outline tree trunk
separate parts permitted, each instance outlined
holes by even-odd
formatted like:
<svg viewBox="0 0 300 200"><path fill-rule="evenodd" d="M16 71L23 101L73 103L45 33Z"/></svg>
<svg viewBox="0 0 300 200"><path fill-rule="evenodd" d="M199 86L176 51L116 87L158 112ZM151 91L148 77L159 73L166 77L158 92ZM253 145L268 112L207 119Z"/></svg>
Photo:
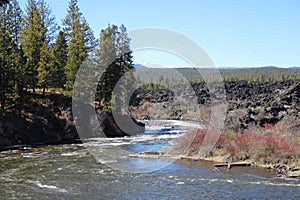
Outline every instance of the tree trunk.
<svg viewBox="0 0 300 200"><path fill-rule="evenodd" d="M4 74L2 74L4 73L0 74L0 79L1 87L0 87L1 89L0 94L1 92L0 96L1 110L4 111L5 105L5 93L4 78Z"/></svg>
<svg viewBox="0 0 300 200"><path fill-rule="evenodd" d="M42 96L45 97L46 88L45 84L43 87Z"/></svg>

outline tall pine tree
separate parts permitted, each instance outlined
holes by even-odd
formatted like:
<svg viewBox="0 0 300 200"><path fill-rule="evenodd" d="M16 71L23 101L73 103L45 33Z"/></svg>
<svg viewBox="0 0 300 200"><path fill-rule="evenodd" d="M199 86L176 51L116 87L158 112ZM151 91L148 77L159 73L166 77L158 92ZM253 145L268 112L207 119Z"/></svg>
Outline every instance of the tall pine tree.
<svg viewBox="0 0 300 200"><path fill-rule="evenodd" d="M130 39L128 35L126 27L122 24L119 29L119 33L117 39L118 58L119 62L119 67L121 71L122 69L122 79L120 91L121 95L115 95L116 100L115 101L119 106L120 112L123 113L127 113L128 115L129 110L124 109L128 106L131 96L130 93L133 89L134 82L135 82L132 69L133 70L134 68L132 58L133 58L131 49L130 48Z"/></svg>
<svg viewBox="0 0 300 200"><path fill-rule="evenodd" d="M97 100L101 101L104 107L104 111L109 113L113 111L113 109L119 112L127 112L123 109L129 98L128 96L130 89L133 83L133 78L132 74L129 70L133 69L131 52L130 47L130 40L127 34L126 28L122 25L119 30L116 25L108 26L108 28L101 31L98 54L98 64L100 69L104 72L100 80L98 85L97 96ZM115 90L115 86L122 77L121 87ZM116 93L118 94L114 93L114 89Z"/></svg>
<svg viewBox="0 0 300 200"><path fill-rule="evenodd" d="M7 99L9 102L10 108L14 110L16 107L17 102L19 102L19 98L22 94L22 82L23 78L22 69L24 62L22 51L20 45L19 39L19 35L21 27L21 10L17 1L18 0L12 0L9 4L3 5L0 9L0 28L1 26L0 33L0 102L2 110L4 110ZM10 99L6 98L9 92Z"/></svg>
<svg viewBox="0 0 300 200"><path fill-rule="evenodd" d="M53 75L54 75L55 82L53 86L59 88L63 88L65 84L65 69L67 61L68 48L67 41L65 35L66 34L62 31L60 31L58 35L55 43L54 54L55 58L55 62L56 62L54 71Z"/></svg>
<svg viewBox="0 0 300 200"><path fill-rule="evenodd" d="M49 44L46 42L44 42L44 43L41 50L41 55L38 68L38 73L39 85L42 87L43 91L43 95L45 95L45 91L50 87L53 87L54 83L56 82L55 77L55 65L56 65L55 61L55 57L53 52L53 48L51 45L49 48Z"/></svg>
<svg viewBox="0 0 300 200"><path fill-rule="evenodd" d="M87 57L89 52L93 50L95 46L95 39L92 31L79 9L78 5L77 0L71 0L68 9L68 13L63 22L64 26L64 30L67 36L68 46L68 58L65 69L66 82L65 86L67 90L72 90L73 86L76 76L76 74L80 66Z"/></svg>
<svg viewBox="0 0 300 200"><path fill-rule="evenodd" d="M8 58L11 51L11 39L9 29L9 21L7 18L6 13L7 15L8 6L4 6L0 8L0 59L0 98L1 110L4 110L6 101L6 95L8 88L8 82L9 66L9 62Z"/></svg>
<svg viewBox="0 0 300 200"><path fill-rule="evenodd" d="M23 50L27 60L25 67L25 80L27 84L27 87L31 88L34 93L37 86L38 80L38 67L40 60L41 53L41 49L45 41L50 43L53 38L53 34L57 28L54 17L51 15L51 11L46 4L44 0L28 0L28 2L23 20L23 27L21 37L22 44Z"/></svg>
<svg viewBox="0 0 300 200"><path fill-rule="evenodd" d="M101 103L104 107L104 111L110 113L112 110L112 105L111 105L113 97L112 95L113 89L118 80L120 69L119 72L116 68L117 50L116 42L118 27L115 25L109 26L105 29L101 30L99 46L97 55L98 57L98 68L102 71L102 75L100 80L98 84L96 100L101 101Z"/></svg>
<svg viewBox="0 0 300 200"><path fill-rule="evenodd" d="M10 66L11 76L9 77L10 81L10 86L12 90L11 96L12 98L10 103L15 114L16 113L21 114L22 103L24 102L24 94L23 90L24 86L24 66L26 61L21 47L20 38L20 34L22 27L21 23L22 19L22 12L20 8L17 0L11 0L9 5L8 16L10 20L10 32L12 40L12 46L9 60L11 62Z"/></svg>

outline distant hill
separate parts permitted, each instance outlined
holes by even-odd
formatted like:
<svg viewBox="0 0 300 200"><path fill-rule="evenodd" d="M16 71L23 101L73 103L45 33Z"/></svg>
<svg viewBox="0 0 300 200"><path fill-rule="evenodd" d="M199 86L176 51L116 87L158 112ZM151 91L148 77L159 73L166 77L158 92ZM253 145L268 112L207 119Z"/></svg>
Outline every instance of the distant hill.
<svg viewBox="0 0 300 200"><path fill-rule="evenodd" d="M279 68L281 67L271 66L263 66L259 68L267 68L272 69L273 68L274 69Z"/></svg>
<svg viewBox="0 0 300 200"><path fill-rule="evenodd" d="M134 67L138 69L147 68L147 66L140 64L134 64Z"/></svg>
<svg viewBox="0 0 300 200"><path fill-rule="evenodd" d="M224 70L232 70L249 69L300 69L300 66L283 67L271 66L265 66L253 67L235 66L225 66L223 67L216 67L217 69ZM149 64L151 63L144 64L140 64L138 63L134 65L136 69L147 68L154 68L161 69L168 68L185 69L190 69L194 68L194 67L182 66L167 66L156 64ZM204 67L196 67L197 68L201 69L205 68L208 69L210 68Z"/></svg>
<svg viewBox="0 0 300 200"><path fill-rule="evenodd" d="M266 66L252 67L245 67L241 66L240 68L240 66L236 67L226 66L224 67L219 67L219 69L253 69L268 68L279 68L281 67L271 66Z"/></svg>
<svg viewBox="0 0 300 200"><path fill-rule="evenodd" d="M195 68L202 69L211 69L208 67L201 67L185 66L168 66L157 64L152 64L148 63L144 64L141 64L137 63L139 64L134 64L135 68L140 69L144 68L145 70L145 68L150 69L191 69ZM215 67L213 68L220 69L241 69L244 67L221 67L219 68Z"/></svg>

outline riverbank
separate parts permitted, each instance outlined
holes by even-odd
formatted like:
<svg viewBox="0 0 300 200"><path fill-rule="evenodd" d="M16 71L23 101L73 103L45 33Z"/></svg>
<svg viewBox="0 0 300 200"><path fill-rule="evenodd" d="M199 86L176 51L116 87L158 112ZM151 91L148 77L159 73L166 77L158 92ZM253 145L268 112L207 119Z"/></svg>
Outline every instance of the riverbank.
<svg viewBox="0 0 300 200"><path fill-rule="evenodd" d="M174 161L186 164L192 162L192 163L201 162L201 166L204 163L212 169L217 170L216 166L221 165L227 169L238 168L246 168L251 167L249 168L263 169L267 171L270 175L284 178L295 178L300 179L300 169L299 167L283 165L277 164L279 165L269 164L261 164L256 162L252 160L246 160L234 162L227 162L227 156L220 156L200 157L196 156L178 155L172 155L168 153L152 151L150 152L142 152L138 154L131 154L130 157L150 159L169 158L174 159ZM195 164L192 166L197 167Z"/></svg>
<svg viewBox="0 0 300 200"><path fill-rule="evenodd" d="M79 138L75 127L73 123L71 108L72 98L71 100L71 95L65 94L61 92L54 91L46 93L46 95L29 93L24 97L22 109L19 114L8 112L2 113L0 120L0 149L14 149L29 146L48 145L59 144L78 143Z"/></svg>
<svg viewBox="0 0 300 200"><path fill-rule="evenodd" d="M123 137L136 132L143 132L145 128L143 123L141 123L126 115L119 115L118 118L122 123L129 124L128 122L134 121L137 125L133 128L128 127L131 133L127 133L118 126L111 114L105 112L91 104L82 104L78 105L81 109L80 118L77 118L78 124L83 125L75 127L72 110L72 94L61 91L54 90L52 91L48 91L43 95L39 90L35 93L29 92L24 96L20 113L12 112L8 107L8 111L0 113L0 151L11 149L20 149L28 147L34 147L44 145L52 145L63 144L80 143L82 138L83 139L100 136L92 134L100 134L103 138L102 134L87 130L97 129L101 127L106 137ZM89 113L97 113L97 124ZM78 127L83 128L84 133L79 136Z"/></svg>
<svg viewBox="0 0 300 200"><path fill-rule="evenodd" d="M181 135L177 135L176 139L171 142L168 147L165 148L161 151L149 151L131 155L132 157L145 158L150 158L154 159L167 157L176 160L208 161L218 163L250 163L252 166L272 170L282 177L299 177L300 173L300 145L299 141L293 138L277 134L269 134L273 132L269 127L262 129L258 133L256 129L251 132L240 134L229 134L219 133L219 136L216 132L205 130L199 123L174 120L155 120L151 121L144 121L148 130L155 129L161 129L166 123L170 126L180 126L190 127L190 130ZM205 139L209 134L213 134L213 136L218 137L216 143L212 145L210 151L204 151L206 154L200 151ZM271 128L275 129L273 125Z"/></svg>
<svg viewBox="0 0 300 200"><path fill-rule="evenodd" d="M221 163L235 163L244 162L251 163L251 165L275 170L278 175L288 177L300 177L300 146L299 142L283 136L273 135L269 135L254 133L247 133L232 135L227 135L220 132L218 141L207 151L203 151L204 140L211 135L216 136L217 132L199 129L195 129L185 133L185 134L175 140L170 147L164 150L163 154L167 156L172 156L183 155L182 158L205 160Z"/></svg>
<svg viewBox="0 0 300 200"><path fill-rule="evenodd" d="M270 170L271 173L279 177L288 178L295 178L300 179L300 168L295 166L280 164L261 164L252 160L246 160L234 162L229 162L223 157L217 157L219 156L213 157L199 158L195 157L183 156L181 159L200 161L212 162L214 167L219 164L224 164L224 167L228 169L238 167L252 167L265 169ZM233 166L236 165L238 166Z"/></svg>

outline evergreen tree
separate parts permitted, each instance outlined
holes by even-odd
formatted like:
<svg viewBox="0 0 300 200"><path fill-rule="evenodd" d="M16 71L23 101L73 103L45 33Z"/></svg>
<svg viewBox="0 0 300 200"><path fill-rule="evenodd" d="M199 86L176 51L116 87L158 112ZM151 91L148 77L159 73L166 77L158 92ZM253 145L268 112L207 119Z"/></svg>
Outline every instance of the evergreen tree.
<svg viewBox="0 0 300 200"><path fill-rule="evenodd" d="M121 72L122 81L120 85L121 85L120 92L118 92L122 94L115 95L116 101L115 99L116 105L118 104L120 108L120 112L125 113L129 111L125 109L128 105L131 97L130 92L133 88L134 82L135 82L132 70L133 70L132 53L131 49L130 48L130 39L128 36L127 30L125 26L121 25L119 29L117 40L118 59L119 63L119 69Z"/></svg>
<svg viewBox="0 0 300 200"><path fill-rule="evenodd" d="M9 77L10 81L10 86L12 89L12 93L11 95L12 99L10 103L15 114L16 113L21 114L22 103L24 102L24 94L23 90L24 86L24 66L26 61L21 47L20 40L20 33L22 28L21 24L22 18L22 12L20 8L17 0L11 0L9 5L8 15L7 15L10 20L10 31L12 46L10 55L9 59L11 63L10 64L10 68L11 76Z"/></svg>
<svg viewBox="0 0 300 200"><path fill-rule="evenodd" d="M38 68L38 73L39 85L42 87L43 91L43 95L45 95L45 92L47 88L52 87L55 82L56 82L55 77L55 65L56 65L55 61L55 57L53 51L53 47L49 47L48 43L46 42L45 41L41 49L41 56Z"/></svg>
<svg viewBox="0 0 300 200"><path fill-rule="evenodd" d="M65 69L67 61L67 56L68 52L67 47L68 49L67 42L65 37L65 33L62 31L60 31L58 35L55 43L54 54L56 62L56 63L53 75L54 75L55 82L53 86L59 88L63 88L65 83Z"/></svg>
<svg viewBox="0 0 300 200"><path fill-rule="evenodd" d="M1 108L3 111L7 100L12 109L14 109L19 96L22 95L21 84L23 79L22 74L22 65L24 64L23 59L22 52L19 41L19 34L21 27L21 10L18 4L17 0L12 0L9 4L3 5L0 9L0 66L0 100ZM10 99L6 99L7 93L9 93Z"/></svg>
<svg viewBox="0 0 300 200"><path fill-rule="evenodd" d="M76 74L80 66L86 58L88 54L87 51L86 47L83 42L83 38L79 36L75 36L77 37L72 38L68 46L68 59L66 64L65 71L66 82L65 86L67 90L72 90L73 86L76 76Z"/></svg>
<svg viewBox="0 0 300 200"><path fill-rule="evenodd" d="M114 25L112 26L109 25L106 29L101 30L99 46L99 49L97 54L98 58L98 64L99 68L102 72L102 75L98 85L97 92L97 100L101 101L103 105L106 112L111 112L111 108L112 92L114 87L118 80L117 73L120 73L120 70L116 69L117 50L116 43L116 36L118 29L118 27Z"/></svg>
<svg viewBox="0 0 300 200"><path fill-rule="evenodd" d="M53 34L56 30L56 25L54 21L54 17L51 16L51 11L48 7L43 0L35 1L37 0L28 0L28 2L23 20L23 27L21 37L22 45L27 61L25 67L25 80L27 84L27 87L31 88L34 93L38 82L38 65L40 61L41 51L42 45L43 47L44 42L49 42L53 39Z"/></svg>
<svg viewBox="0 0 300 200"><path fill-rule="evenodd" d="M93 50L95 46L95 40L92 31L79 9L77 4L77 0L71 0L68 9L68 13L63 22L64 26L64 30L66 34L68 43L68 58L65 69L66 82L65 86L68 90L72 90L76 75L77 71L82 63L87 57L89 52Z"/></svg>
<svg viewBox="0 0 300 200"><path fill-rule="evenodd" d="M98 87L97 96L97 100L101 101L104 106L104 111L109 113L112 112L112 109L116 109L119 112L125 112L124 107L127 102L129 102L128 97L129 92L131 87L133 83L133 78L132 74L129 70L133 69L131 52L130 47L130 39L128 38L126 28L123 26L120 27L120 32L117 26L113 25L111 26L109 25L106 29L101 31L100 41L99 45L98 56L98 64L100 69L103 70L103 74L99 82ZM122 82L119 84L120 88L115 88L116 84L121 78Z"/></svg>
<svg viewBox="0 0 300 200"><path fill-rule="evenodd" d="M11 51L11 39L9 31L9 22L6 16L8 8L7 6L4 6L0 8L1 9L0 14L0 65L0 98L1 110L4 110L6 101L6 93L8 88L7 88L9 68L9 62L8 58Z"/></svg>

